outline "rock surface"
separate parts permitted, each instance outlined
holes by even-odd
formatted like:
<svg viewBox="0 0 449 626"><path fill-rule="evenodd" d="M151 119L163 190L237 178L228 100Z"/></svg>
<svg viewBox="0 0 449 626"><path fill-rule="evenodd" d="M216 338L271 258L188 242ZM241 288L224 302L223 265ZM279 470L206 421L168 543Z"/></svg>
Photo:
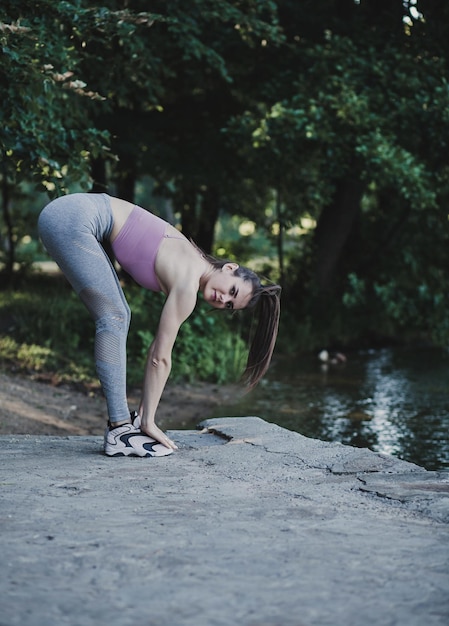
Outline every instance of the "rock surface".
<svg viewBox="0 0 449 626"><path fill-rule="evenodd" d="M180 448L173 456L158 459L108 458L102 454L102 438L90 436L67 437L14 435L0 437L1 595L0 626L134 626L141 623L147 626L444 626L449 623L449 474L426 471L414 465L369 451L310 439L253 417L206 420L199 431L171 431Z"/></svg>

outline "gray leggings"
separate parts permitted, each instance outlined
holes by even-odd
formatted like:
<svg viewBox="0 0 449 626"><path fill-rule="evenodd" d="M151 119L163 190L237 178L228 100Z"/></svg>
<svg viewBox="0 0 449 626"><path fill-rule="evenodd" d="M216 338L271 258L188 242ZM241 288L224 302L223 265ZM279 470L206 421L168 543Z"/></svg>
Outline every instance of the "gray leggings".
<svg viewBox="0 0 449 626"><path fill-rule="evenodd" d="M126 393L126 344L131 314L115 270L100 242L109 238L114 223L109 198L106 194L91 194L79 193L61 197L49 203L40 214L38 224L40 236L48 252L56 262L86 307L95 322L96 329L95 340L95 364L106 400L109 418L112 423L130 419Z"/></svg>

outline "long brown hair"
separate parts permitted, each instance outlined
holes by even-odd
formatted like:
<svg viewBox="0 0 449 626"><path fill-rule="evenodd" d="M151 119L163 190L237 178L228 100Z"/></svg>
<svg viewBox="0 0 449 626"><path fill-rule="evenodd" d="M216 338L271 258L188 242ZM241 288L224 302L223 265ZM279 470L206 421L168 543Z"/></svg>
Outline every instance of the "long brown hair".
<svg viewBox="0 0 449 626"><path fill-rule="evenodd" d="M266 372L270 364L277 337L280 317L280 304L281 286L274 284L263 285L258 275L247 267L240 266L232 273L246 282L252 282L252 297L246 308L255 309L256 325L251 337L247 362L242 378L249 391L255 387ZM217 259L201 251L203 255L211 264L215 270L219 270L230 261Z"/></svg>
<svg viewBox="0 0 449 626"><path fill-rule="evenodd" d="M259 276L245 267L238 267L233 274L245 280L250 280L253 286L253 294L247 308L255 308L255 316L257 320L250 345L246 367L242 377L249 390L255 387L266 372L270 364L277 337L280 317L280 304L281 286L274 284L262 285Z"/></svg>

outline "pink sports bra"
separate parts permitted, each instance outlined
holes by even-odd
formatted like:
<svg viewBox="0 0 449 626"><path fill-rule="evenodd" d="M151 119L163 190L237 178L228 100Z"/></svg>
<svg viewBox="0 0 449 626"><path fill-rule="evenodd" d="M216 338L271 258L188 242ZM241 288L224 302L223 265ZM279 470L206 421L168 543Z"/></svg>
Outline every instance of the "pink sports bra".
<svg viewBox="0 0 449 626"><path fill-rule="evenodd" d="M155 271L155 262L158 250L165 233L167 222L155 215L136 205L135 206L115 239L111 244L115 257L125 271L129 273L134 280L143 287L156 292L161 290Z"/></svg>

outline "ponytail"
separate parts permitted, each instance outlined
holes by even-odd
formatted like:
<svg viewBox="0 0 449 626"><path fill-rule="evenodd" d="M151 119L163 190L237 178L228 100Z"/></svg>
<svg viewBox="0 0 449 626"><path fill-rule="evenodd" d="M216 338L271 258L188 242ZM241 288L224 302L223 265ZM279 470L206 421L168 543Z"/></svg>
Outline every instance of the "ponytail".
<svg viewBox="0 0 449 626"><path fill-rule="evenodd" d="M250 391L255 387L266 372L270 364L275 345L278 332L280 313L280 301L281 287L278 285L260 286L254 294L249 306L257 306L257 322L250 346L246 367L242 378Z"/></svg>
<svg viewBox="0 0 449 626"><path fill-rule="evenodd" d="M247 307L255 309L257 318L256 327L251 340L247 362L242 379L250 391L255 387L266 372L270 364L277 337L280 317L280 304L281 286L273 284L262 285L260 279L256 273L245 267L240 266L235 270L234 275L241 278L245 281L251 282L253 291L251 299Z"/></svg>

